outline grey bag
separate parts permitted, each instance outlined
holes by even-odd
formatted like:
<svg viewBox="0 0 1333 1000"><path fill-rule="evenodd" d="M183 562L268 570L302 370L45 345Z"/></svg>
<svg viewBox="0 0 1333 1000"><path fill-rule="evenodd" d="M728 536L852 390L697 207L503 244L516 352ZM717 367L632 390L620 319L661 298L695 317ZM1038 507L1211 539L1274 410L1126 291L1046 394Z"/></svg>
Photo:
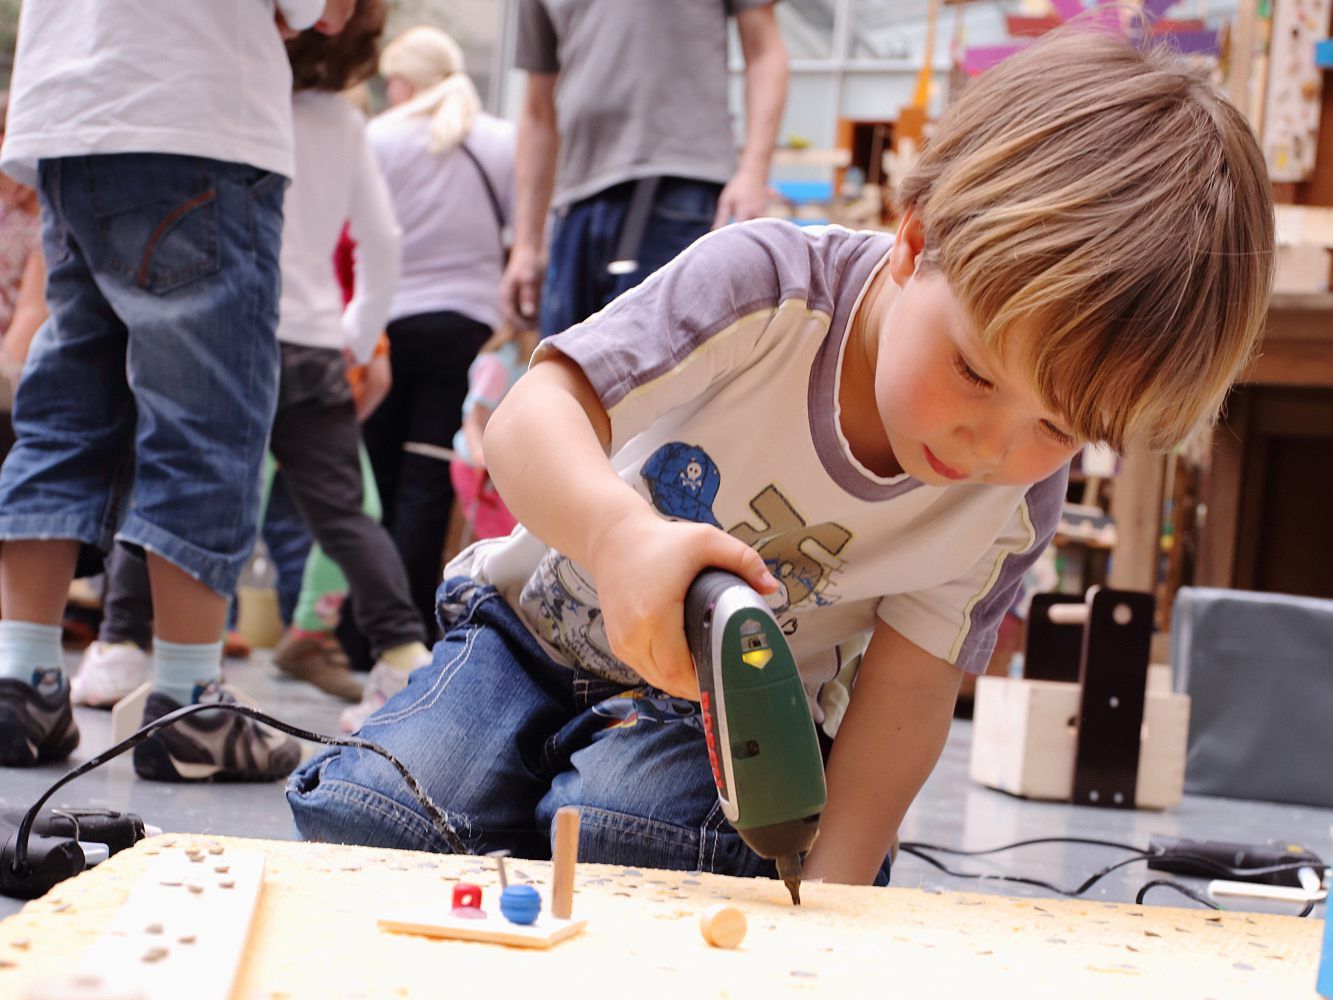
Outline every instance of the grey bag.
<svg viewBox="0 0 1333 1000"><path fill-rule="evenodd" d="M1189 793L1333 807L1333 600L1207 588L1183 588L1178 592L1172 619L1171 654L1178 689L1186 691L1192 701L1185 786Z"/></svg>

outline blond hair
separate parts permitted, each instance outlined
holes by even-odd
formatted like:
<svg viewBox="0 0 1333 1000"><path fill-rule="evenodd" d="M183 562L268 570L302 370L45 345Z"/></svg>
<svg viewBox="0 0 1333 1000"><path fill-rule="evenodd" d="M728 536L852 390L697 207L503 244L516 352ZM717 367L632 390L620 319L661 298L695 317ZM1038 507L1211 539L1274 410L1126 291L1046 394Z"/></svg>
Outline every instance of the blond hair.
<svg viewBox="0 0 1333 1000"><path fill-rule="evenodd" d="M430 26L418 26L407 30L384 48L379 61L379 73L385 77L401 77L412 85L416 92L410 100L386 112L384 116L430 117L428 147L433 154L453 149L466 138L481 107L481 100L472 81L466 74L462 50L448 34Z"/></svg>
<svg viewBox="0 0 1333 1000"><path fill-rule="evenodd" d="M940 269L975 322L982 342L1002 352L1019 322L1035 334L1024 343L1039 397L1080 436L1122 449L1131 438L1157 448L1170 448L1202 421L1215 418L1230 385L1251 355L1265 314L1274 260L1274 220L1265 163L1245 118L1178 58L1161 49L1143 49L1105 32L1057 31L983 74L945 114L898 193L899 209L916 211L925 229L923 265Z"/></svg>

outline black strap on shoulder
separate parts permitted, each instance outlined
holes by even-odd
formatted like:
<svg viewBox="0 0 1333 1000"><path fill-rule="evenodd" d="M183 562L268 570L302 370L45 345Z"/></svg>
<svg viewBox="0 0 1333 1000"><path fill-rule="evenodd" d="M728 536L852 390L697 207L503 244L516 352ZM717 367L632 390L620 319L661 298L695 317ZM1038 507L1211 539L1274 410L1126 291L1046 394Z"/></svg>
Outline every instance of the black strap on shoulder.
<svg viewBox="0 0 1333 1000"><path fill-rule="evenodd" d="M505 237L506 222L499 198L487 172L476 155L470 150L465 141L459 143L458 149L465 154L477 170L484 184L496 221L502 257L506 257L508 253Z"/></svg>

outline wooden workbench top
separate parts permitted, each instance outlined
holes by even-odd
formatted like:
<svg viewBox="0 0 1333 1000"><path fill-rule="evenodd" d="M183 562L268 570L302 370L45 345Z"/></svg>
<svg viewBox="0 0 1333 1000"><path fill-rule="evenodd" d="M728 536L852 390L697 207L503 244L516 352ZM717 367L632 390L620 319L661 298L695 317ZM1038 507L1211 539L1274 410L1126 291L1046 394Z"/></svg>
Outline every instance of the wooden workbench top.
<svg viewBox="0 0 1333 1000"><path fill-rule="evenodd" d="M169 835L144 842L34 901L0 924L0 997L19 997L36 980L72 971L124 901L152 857L189 847L261 850L267 858L265 880L235 997L474 997L614 995L632 997L772 997L786 993L833 997L1057 996L1062 997L1312 997L1323 922L1275 916L949 893L806 884L799 910L779 882L594 865L579 865L573 915L589 919L585 933L546 952L526 952L495 945L436 940L379 932L375 917L386 910L436 901L447 910L452 883L461 878L481 884L492 906L497 881L484 859L312 844ZM701 937L697 918L709 905L725 899L748 917L748 935L734 952L710 948ZM548 863L511 860L510 881L532 880L547 899Z"/></svg>

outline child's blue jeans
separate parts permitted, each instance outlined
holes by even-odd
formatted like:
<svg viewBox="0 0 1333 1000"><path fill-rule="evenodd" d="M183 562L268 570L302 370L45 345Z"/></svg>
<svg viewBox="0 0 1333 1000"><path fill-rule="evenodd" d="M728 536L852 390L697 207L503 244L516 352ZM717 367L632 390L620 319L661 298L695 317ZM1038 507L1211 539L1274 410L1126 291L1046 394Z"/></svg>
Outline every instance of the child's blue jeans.
<svg viewBox="0 0 1333 1000"><path fill-rule="evenodd" d="M718 804L696 705L649 688L628 688L552 661L499 593L465 578L453 578L440 587L440 605L462 609L434 650L433 663L412 673L409 685L370 719L359 734L396 754L449 816L455 832L474 854L505 848L522 857L549 857L551 823L558 807L581 807L580 860L748 876L775 874L773 865L752 853L725 819ZM300 767L288 782L287 795L299 834L306 839L440 852L448 849L398 775L381 757L360 749L332 748ZM887 862L878 882L887 884Z"/></svg>
<svg viewBox="0 0 1333 1000"><path fill-rule="evenodd" d="M251 166L186 156L144 153L72 157L40 161L39 188L50 317L34 339L12 410L17 440L0 473L0 539L74 539L108 552L113 538L157 552L217 592L229 595L255 541L260 469L275 405L278 375L277 314L284 177Z"/></svg>

